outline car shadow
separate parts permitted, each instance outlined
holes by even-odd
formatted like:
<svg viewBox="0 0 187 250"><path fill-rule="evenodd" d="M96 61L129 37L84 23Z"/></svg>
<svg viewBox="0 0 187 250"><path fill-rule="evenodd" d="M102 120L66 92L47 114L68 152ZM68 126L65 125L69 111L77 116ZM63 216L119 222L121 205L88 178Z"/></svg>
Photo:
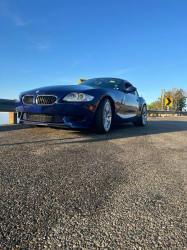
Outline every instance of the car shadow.
<svg viewBox="0 0 187 250"><path fill-rule="evenodd" d="M125 138L142 136L166 133L172 133L176 132L187 131L187 121L176 121L166 120L162 121L158 120L154 121L155 120L152 120L147 123L145 127L139 127L135 126L131 123L122 125L112 126L110 133L101 135L95 134L90 130L81 130L73 131L72 129L72 133L80 134L77 141L74 137L72 141L64 142L60 142L63 143L73 144L78 143L89 143L97 141L104 141L120 139ZM86 137L89 136L89 138Z"/></svg>
<svg viewBox="0 0 187 250"><path fill-rule="evenodd" d="M165 120L162 121L158 120L151 120L147 122L146 127L139 127L135 126L131 123L114 126L112 126L111 131L107 134L96 134L90 129L69 129L56 127L52 127L51 129L58 130L66 130L70 133L71 137L64 137L64 133L62 139L60 133L58 139L43 140L39 140L13 143L9 144L0 144L0 146L16 145L21 144L30 144L48 142L52 142L51 145L65 144L88 143L99 141L106 141L119 139L133 137L158 134L166 133L170 133L183 131L187 131L187 121ZM21 125L14 125L0 126L0 132L8 131L25 129L30 128L28 125L24 125L20 124ZM46 129L49 127L45 127L41 128L34 128L38 130L42 129Z"/></svg>
<svg viewBox="0 0 187 250"><path fill-rule="evenodd" d="M11 131L16 130L20 130L30 128L30 126L25 124L3 124L5 125L0 125L0 132Z"/></svg>

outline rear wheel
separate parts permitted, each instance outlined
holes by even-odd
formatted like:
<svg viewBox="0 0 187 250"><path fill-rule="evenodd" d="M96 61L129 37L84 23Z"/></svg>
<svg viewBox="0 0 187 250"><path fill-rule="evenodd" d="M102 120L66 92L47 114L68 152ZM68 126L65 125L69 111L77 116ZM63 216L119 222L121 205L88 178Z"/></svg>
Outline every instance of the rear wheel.
<svg viewBox="0 0 187 250"><path fill-rule="evenodd" d="M139 119L139 121L132 123L136 126L145 126L147 121L147 109L145 104L142 109L141 115Z"/></svg>
<svg viewBox="0 0 187 250"><path fill-rule="evenodd" d="M94 120L94 130L96 133L103 134L108 133L111 127L112 119L112 109L110 100L107 98L106 98L102 100L101 101L97 110L96 113Z"/></svg>

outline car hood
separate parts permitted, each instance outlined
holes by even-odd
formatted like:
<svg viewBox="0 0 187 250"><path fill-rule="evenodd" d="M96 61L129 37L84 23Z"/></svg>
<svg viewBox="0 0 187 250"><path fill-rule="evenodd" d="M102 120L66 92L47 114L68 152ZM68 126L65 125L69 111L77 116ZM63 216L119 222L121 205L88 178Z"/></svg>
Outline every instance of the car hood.
<svg viewBox="0 0 187 250"><path fill-rule="evenodd" d="M101 96L107 92L119 91L110 89L102 88L95 88L90 86L84 85L59 85L55 86L51 86L43 87L27 91L21 93L20 96L20 97L24 95L55 95L59 98L61 98L72 92L81 92L92 95L96 97L100 97Z"/></svg>
<svg viewBox="0 0 187 250"><path fill-rule="evenodd" d="M76 92L85 91L93 89L94 88L86 85L58 85L56 86L48 86L35 89L23 92L21 93L24 94L34 94L36 93L38 95L47 94L56 94L67 93L67 94L71 92Z"/></svg>
<svg viewBox="0 0 187 250"><path fill-rule="evenodd" d="M51 86L43 87L27 91L23 92L26 93L24 92L31 93L29 92L40 94L49 94L61 92L68 92L68 93L72 91L76 91L78 92L92 89L94 88L86 85L58 85L56 86Z"/></svg>

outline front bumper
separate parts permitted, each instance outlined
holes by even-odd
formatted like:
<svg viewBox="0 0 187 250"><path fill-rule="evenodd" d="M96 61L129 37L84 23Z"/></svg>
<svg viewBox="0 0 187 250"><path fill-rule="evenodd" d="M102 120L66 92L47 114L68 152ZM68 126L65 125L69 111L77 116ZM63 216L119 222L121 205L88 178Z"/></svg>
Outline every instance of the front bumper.
<svg viewBox="0 0 187 250"><path fill-rule="evenodd" d="M40 105L34 104L30 105L26 105L21 102L16 102L16 110L19 115L21 123L28 123L49 126L65 126L71 128L88 128L92 126L94 115L97 108L98 102L98 98L94 98L94 100L90 102L78 103L66 102L60 103L56 103L52 105ZM47 117L47 119L39 119L40 116ZM58 119L54 119L52 118L58 116Z"/></svg>

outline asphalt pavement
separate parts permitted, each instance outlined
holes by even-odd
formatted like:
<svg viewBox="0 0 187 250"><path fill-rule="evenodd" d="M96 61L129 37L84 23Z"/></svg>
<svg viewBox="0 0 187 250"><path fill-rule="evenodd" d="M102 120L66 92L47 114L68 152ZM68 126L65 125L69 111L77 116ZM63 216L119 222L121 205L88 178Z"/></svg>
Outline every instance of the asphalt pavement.
<svg viewBox="0 0 187 250"><path fill-rule="evenodd" d="M26 125L0 125L0 249L116 249L187 249L187 117L161 117L157 118L149 118L146 127L136 127L130 124L114 127L108 135L97 135L88 130L73 130L42 127L32 128Z"/></svg>

